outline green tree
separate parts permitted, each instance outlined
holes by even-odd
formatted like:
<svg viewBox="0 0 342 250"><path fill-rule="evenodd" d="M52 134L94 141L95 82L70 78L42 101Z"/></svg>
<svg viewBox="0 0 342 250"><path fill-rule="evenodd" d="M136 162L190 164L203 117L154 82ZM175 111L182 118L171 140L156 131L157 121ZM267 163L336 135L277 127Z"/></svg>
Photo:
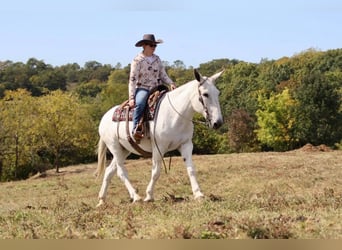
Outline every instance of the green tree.
<svg viewBox="0 0 342 250"><path fill-rule="evenodd" d="M57 90L48 95L39 98L39 112L41 116L41 120L36 128L39 133L37 138L40 142L40 151L42 152L50 158L54 167L56 168L56 172L59 172L59 167L65 164L70 164L70 158L80 160L85 159L93 154L93 150L96 144L96 130L95 125L85 106L82 105L76 97L68 93Z"/></svg>
<svg viewBox="0 0 342 250"><path fill-rule="evenodd" d="M30 58L26 64L20 63L13 63L10 61L6 61L5 63L1 63L0 78L0 93L3 98L5 90L15 90L20 88L25 89L31 92L33 96L39 96L48 91L46 90L54 90L59 89L66 90L66 77L64 72L58 68L53 68L50 64L45 64L42 60L38 60L34 58Z"/></svg>
<svg viewBox="0 0 342 250"><path fill-rule="evenodd" d="M227 153L228 151L228 145L227 138L226 136L215 131L202 124L195 122L194 125L194 129L193 142L194 146L193 153L198 154L208 154ZM198 114L196 114L194 118L195 121L202 121L203 123L203 118Z"/></svg>
<svg viewBox="0 0 342 250"><path fill-rule="evenodd" d="M342 102L340 90L342 82L341 74L335 73L330 73L322 74L321 72L315 71L304 77L300 85L296 88L294 93L295 97L298 102L298 107L295 114L297 124L295 132L300 141L300 144L304 144L309 142L315 145L324 144L332 146L342 139L342 114L340 110Z"/></svg>
<svg viewBox="0 0 342 250"><path fill-rule="evenodd" d="M26 63L26 67L30 76L37 74L49 68L51 68L51 65L47 65L43 60L39 60L35 58L30 58Z"/></svg>
<svg viewBox="0 0 342 250"><path fill-rule="evenodd" d="M28 91L21 89L17 91L7 91L4 98L0 102L0 136L1 146L0 144L1 156L0 160L3 164L1 180L9 180L26 178L32 171L32 163L38 160L35 154L37 148L34 142L33 127L37 119L36 105L33 98Z"/></svg>
<svg viewBox="0 0 342 250"><path fill-rule="evenodd" d="M79 74L80 78L79 77L79 82L88 82L95 79L99 80L99 81L103 82L107 81L112 69L111 65L103 65L100 63L96 61L89 61L85 63L84 68L80 70Z"/></svg>
<svg viewBox="0 0 342 250"><path fill-rule="evenodd" d="M297 138L294 137L293 131L295 123L295 119L293 114L296 103L292 97L291 97L288 89L284 89L282 93L278 94L273 94L267 99L261 93L258 98L259 108L256 112L258 128L256 131L258 140L264 145L272 148L277 151L285 151L294 148L297 142Z"/></svg>
<svg viewBox="0 0 342 250"><path fill-rule="evenodd" d="M30 76L27 71L25 64L21 63L14 63L10 61L6 61L1 67L0 74L0 78L1 84L5 90L14 90L20 88L26 88L27 85L29 85L29 80Z"/></svg>
<svg viewBox="0 0 342 250"><path fill-rule="evenodd" d="M77 86L75 90L76 93L78 94L80 98L91 97L96 97L102 90L104 86L105 85L98 80L91 80L90 82L82 83Z"/></svg>
<svg viewBox="0 0 342 250"><path fill-rule="evenodd" d="M126 84L124 85L128 86L129 74L129 72L125 69L115 69L114 71L113 69L108 79L108 84Z"/></svg>
<svg viewBox="0 0 342 250"><path fill-rule="evenodd" d="M66 78L64 74L59 70L56 70L51 68L40 72L39 74L36 74L31 77L30 76L30 81L33 87L32 86L31 93L34 89L36 91L31 94L38 96L48 91L49 90L55 90L59 89L62 90L66 90Z"/></svg>
<svg viewBox="0 0 342 250"><path fill-rule="evenodd" d="M70 64L63 65L58 69L64 74L66 78L66 82L70 84L71 83L75 83L79 82L79 73L81 68L79 64L75 63L68 63Z"/></svg>
<svg viewBox="0 0 342 250"><path fill-rule="evenodd" d="M227 59L217 59L204 63L203 63L199 65L199 69L203 76L204 75L209 76L214 74L228 67L239 63L239 61L235 59L231 60Z"/></svg>
<svg viewBox="0 0 342 250"><path fill-rule="evenodd" d="M101 110L100 115L104 114L107 110L116 105L118 105L122 103L126 100L128 99L128 81L127 84L117 83L112 82L108 81L107 85L104 87L100 97L101 97Z"/></svg>
<svg viewBox="0 0 342 250"><path fill-rule="evenodd" d="M177 60L173 62L172 68L179 69L186 69L186 66L183 61L179 60Z"/></svg>
<svg viewBox="0 0 342 250"><path fill-rule="evenodd" d="M253 117L258 107L257 96L258 89L261 89L260 84L258 81L259 71L256 64L241 62L234 65L229 66L225 71L221 78L223 79L218 84L218 86L221 91L220 99L222 108L222 112L224 117L231 117L233 110L244 110Z"/></svg>

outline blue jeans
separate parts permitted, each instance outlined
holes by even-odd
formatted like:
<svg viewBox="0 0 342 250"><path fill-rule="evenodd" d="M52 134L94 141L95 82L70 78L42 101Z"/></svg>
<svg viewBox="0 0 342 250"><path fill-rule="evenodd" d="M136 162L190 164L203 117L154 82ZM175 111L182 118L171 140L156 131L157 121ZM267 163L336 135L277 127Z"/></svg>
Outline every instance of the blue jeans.
<svg viewBox="0 0 342 250"><path fill-rule="evenodd" d="M144 112L147 102L147 100L149 96L149 91L146 89L141 88L137 88L135 94L135 109L133 115L133 133L142 116Z"/></svg>

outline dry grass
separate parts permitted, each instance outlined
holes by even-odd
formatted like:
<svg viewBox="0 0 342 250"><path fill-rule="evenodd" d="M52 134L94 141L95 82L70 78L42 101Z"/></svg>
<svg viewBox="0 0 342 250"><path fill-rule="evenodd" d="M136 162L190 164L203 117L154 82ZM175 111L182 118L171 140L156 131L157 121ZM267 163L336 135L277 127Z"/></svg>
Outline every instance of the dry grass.
<svg viewBox="0 0 342 250"><path fill-rule="evenodd" d="M285 153L258 153L202 156L194 156L194 161L197 167L199 183L207 198L199 202L193 200L187 175L181 158L172 158L172 168L167 174L163 173L156 186L156 201L152 203L143 203L131 204L126 189L118 178L113 178L108 197L108 204L96 210L97 196L101 182L95 181L92 175L95 169L95 164L68 167L63 169L60 175L49 171L48 177L0 184L0 238L43 238L47 239L64 238L142 238L147 239L202 238L279 238L342 239L341 221L342 199L342 151L316 152L299 150ZM126 164L132 182L142 196L150 177L150 160L130 160Z"/></svg>

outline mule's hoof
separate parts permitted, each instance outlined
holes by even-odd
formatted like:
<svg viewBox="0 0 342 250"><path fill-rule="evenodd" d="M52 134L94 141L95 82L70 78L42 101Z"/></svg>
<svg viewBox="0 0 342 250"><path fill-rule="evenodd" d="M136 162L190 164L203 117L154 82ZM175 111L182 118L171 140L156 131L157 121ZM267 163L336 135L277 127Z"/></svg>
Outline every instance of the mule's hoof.
<svg viewBox="0 0 342 250"><path fill-rule="evenodd" d="M194 198L196 200L201 200L205 198L205 196L201 193L199 193L195 195Z"/></svg>
<svg viewBox="0 0 342 250"><path fill-rule="evenodd" d="M144 202L154 202L154 198L150 197L146 197L144 200Z"/></svg>
<svg viewBox="0 0 342 250"><path fill-rule="evenodd" d="M102 199L100 199L98 205L97 203L96 208L100 207L105 204L104 200Z"/></svg>
<svg viewBox="0 0 342 250"><path fill-rule="evenodd" d="M133 203L141 201L143 199L138 195L136 194L133 199L132 202Z"/></svg>

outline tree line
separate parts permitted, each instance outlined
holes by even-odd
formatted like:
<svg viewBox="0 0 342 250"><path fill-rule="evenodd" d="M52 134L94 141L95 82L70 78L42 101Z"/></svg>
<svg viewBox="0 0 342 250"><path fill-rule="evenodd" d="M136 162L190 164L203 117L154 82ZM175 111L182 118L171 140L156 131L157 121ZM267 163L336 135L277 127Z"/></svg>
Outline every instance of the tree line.
<svg viewBox="0 0 342 250"><path fill-rule="evenodd" d="M295 149L309 143L316 145L322 144L341 149L342 143L342 49L323 51L310 49L290 57L284 57L277 60L262 59L259 63L251 63L233 59L217 59L201 64L198 70L204 75L211 75L223 69L224 73L218 80L217 85L221 93L220 100L225 123L219 131L212 131L201 125L195 125L194 144L194 153L203 154L261 151L267 150L284 151ZM0 179L3 181L26 178L35 173L54 167L58 172L60 166L96 161L95 150L98 138L97 127L102 116L109 108L127 99L128 78L130 65L122 67L120 63L114 66L93 61L86 62L82 67L76 63L53 67L42 60L31 58L26 63L7 61L0 62ZM164 62L168 75L179 85L194 79L192 66L187 68L180 59L172 63ZM199 120L204 118L196 116Z"/></svg>

